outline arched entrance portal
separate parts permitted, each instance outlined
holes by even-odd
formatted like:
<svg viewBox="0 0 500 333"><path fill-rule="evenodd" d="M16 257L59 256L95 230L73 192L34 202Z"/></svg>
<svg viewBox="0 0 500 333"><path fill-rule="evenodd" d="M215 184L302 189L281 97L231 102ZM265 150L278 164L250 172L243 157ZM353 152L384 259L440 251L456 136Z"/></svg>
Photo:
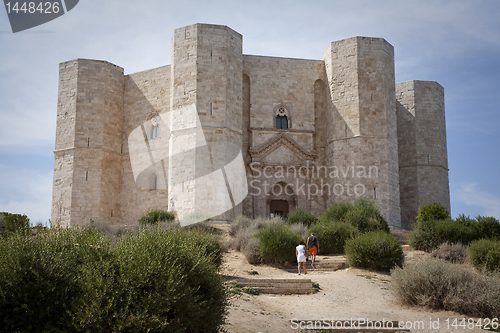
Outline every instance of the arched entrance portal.
<svg viewBox="0 0 500 333"><path fill-rule="evenodd" d="M270 212L276 216L281 216L285 218L287 217L289 210L289 205L288 201L284 200L271 200L270 205Z"/></svg>
<svg viewBox="0 0 500 333"><path fill-rule="evenodd" d="M267 201L267 205L268 217L271 213L275 216L282 216L283 218L287 218L289 212L293 210L296 206L296 201L297 199L292 186L283 181L280 181L273 186L270 190L268 194Z"/></svg>

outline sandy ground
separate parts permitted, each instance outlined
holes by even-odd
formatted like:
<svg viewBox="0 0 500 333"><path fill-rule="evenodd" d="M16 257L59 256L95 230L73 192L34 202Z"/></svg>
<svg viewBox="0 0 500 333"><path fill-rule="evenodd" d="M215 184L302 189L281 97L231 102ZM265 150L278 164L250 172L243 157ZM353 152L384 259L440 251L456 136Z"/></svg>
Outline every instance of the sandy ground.
<svg viewBox="0 0 500 333"><path fill-rule="evenodd" d="M359 269L351 268L330 272L309 270L307 275L300 275L277 268L251 265L246 261L243 254L235 251L225 254L224 274L228 276L235 276L249 278L307 278L319 284L320 289L318 293L306 295L251 295L245 294L232 296L225 330L230 333L245 333L268 332L276 333L287 332L305 332L305 329L300 329L298 321L290 322L294 318L304 320L356 320L360 318L372 321L400 321L412 332L432 333L443 332L487 332L475 327L471 329L459 327L455 328L451 326L454 320L458 318L458 324L463 318L468 319L468 317L452 312L440 311L431 311L426 309L409 307L400 305L392 294L389 287L390 275ZM406 261L418 260L427 254L417 251L406 252ZM258 271L258 275L250 275L248 271ZM309 323L303 322L301 327L306 328Z"/></svg>

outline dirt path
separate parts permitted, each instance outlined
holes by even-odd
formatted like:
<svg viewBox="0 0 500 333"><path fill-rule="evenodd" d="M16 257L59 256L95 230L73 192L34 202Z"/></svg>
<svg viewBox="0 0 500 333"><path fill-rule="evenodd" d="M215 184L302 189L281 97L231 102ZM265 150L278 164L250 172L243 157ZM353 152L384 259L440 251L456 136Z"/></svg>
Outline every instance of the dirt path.
<svg viewBox="0 0 500 333"><path fill-rule="evenodd" d="M306 295L251 295L245 294L232 296L226 328L228 333L245 333L268 332L277 333L306 331L300 329L298 321L291 324L293 318L308 320L356 320L360 318L376 322L389 321L401 321L413 332L431 333L444 332L487 332L478 328L466 329L459 327L455 329L451 325L455 319L461 320L468 317L451 312L441 311L434 312L425 309L402 306L398 304L389 289L390 275L376 273L369 271L351 268L333 272L309 271L307 275L299 275L277 268L266 266L255 266L247 263L242 253L236 252L225 253L224 275L250 278L308 278L319 284L321 289L318 293ZM416 260L425 254L417 252L408 252L406 260ZM249 275L249 271L257 271L259 275ZM301 327L306 327L308 323L304 322ZM446 324L448 318L450 327ZM430 327L432 321L434 328Z"/></svg>

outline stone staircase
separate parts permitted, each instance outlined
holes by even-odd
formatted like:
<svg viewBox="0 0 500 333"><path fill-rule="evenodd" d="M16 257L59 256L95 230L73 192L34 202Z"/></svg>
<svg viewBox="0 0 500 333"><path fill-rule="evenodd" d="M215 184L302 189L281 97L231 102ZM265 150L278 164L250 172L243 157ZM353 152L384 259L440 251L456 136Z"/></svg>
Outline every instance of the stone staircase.
<svg viewBox="0 0 500 333"><path fill-rule="evenodd" d="M254 290L258 293L273 294L305 294L312 293L316 291L310 279L303 279L299 278L293 279L263 279L243 278L239 278L234 280L229 280L228 282L233 284L242 289L246 288L250 288Z"/></svg>
<svg viewBox="0 0 500 333"><path fill-rule="evenodd" d="M348 267L345 256L333 256L329 257L324 257L316 258L315 265L314 269L311 264L313 263L309 259L306 264L306 271L335 271L340 269L344 269ZM286 271L293 272L293 273L297 272L297 265L292 265L294 266L286 268Z"/></svg>

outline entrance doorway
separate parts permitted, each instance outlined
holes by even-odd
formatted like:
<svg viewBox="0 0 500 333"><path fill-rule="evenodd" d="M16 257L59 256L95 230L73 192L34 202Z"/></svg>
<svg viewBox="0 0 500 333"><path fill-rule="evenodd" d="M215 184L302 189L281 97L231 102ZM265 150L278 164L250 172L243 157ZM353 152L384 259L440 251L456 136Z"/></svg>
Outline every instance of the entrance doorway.
<svg viewBox="0 0 500 333"><path fill-rule="evenodd" d="M270 203L270 213L274 214L274 216L281 216L284 218L286 218L288 214L289 210L289 205L288 201L284 200L272 200Z"/></svg>

